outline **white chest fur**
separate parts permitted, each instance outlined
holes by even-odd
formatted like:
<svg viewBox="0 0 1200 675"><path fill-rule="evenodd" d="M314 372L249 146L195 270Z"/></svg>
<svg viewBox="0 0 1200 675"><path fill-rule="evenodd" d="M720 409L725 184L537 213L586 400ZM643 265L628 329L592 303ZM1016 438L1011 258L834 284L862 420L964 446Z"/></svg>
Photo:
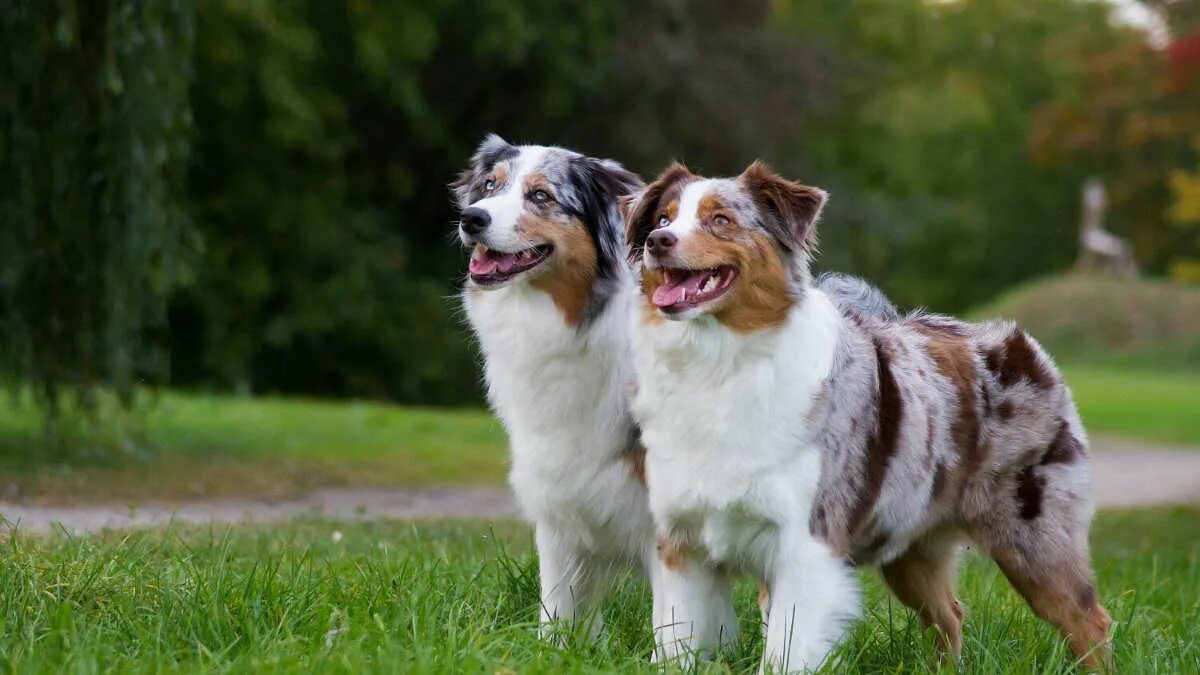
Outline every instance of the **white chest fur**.
<svg viewBox="0 0 1200 675"><path fill-rule="evenodd" d="M814 289L793 309L785 326L748 335L735 334L708 317L686 322L634 323L635 361L639 385L634 407L648 451L647 464L651 508L661 534L699 546L710 560L758 571L771 564L781 531L806 523L819 476L819 451L808 443L806 417L830 372L842 317L825 295Z"/></svg>
<svg viewBox="0 0 1200 675"><path fill-rule="evenodd" d="M644 489L633 480L621 455L629 440L632 421L628 412L628 397L633 377L626 317L633 289L627 284L609 302L603 313L583 330L568 325L548 294L521 284L492 291L465 291L463 303L483 349L489 401L509 433L512 462L510 481L526 515L535 522L551 524L580 538L579 545L594 549L640 547L635 531L649 526Z"/></svg>

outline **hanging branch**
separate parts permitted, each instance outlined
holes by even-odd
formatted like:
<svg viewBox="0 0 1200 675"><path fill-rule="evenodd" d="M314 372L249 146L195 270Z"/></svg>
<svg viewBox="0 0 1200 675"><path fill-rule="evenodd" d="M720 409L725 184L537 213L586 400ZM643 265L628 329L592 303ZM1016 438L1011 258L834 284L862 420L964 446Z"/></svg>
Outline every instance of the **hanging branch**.
<svg viewBox="0 0 1200 675"><path fill-rule="evenodd" d="M0 2L0 182L0 376L14 393L30 390L53 431L67 401L94 412L99 390L111 390L126 409L133 404L137 382L163 374L164 362L155 333L163 320L166 295L184 273L192 232L178 203L190 124L188 97L194 17L187 0L70 2L66 0Z"/></svg>

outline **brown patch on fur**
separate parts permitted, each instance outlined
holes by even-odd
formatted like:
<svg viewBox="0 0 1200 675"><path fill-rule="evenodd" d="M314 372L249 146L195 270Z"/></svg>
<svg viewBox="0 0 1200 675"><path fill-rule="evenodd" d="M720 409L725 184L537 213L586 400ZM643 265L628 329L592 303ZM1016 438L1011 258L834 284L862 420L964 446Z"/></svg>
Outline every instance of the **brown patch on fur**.
<svg viewBox="0 0 1200 675"><path fill-rule="evenodd" d="M659 538L657 547L659 557L666 568L675 571L680 571L687 565L694 554L694 550L688 545L678 542L673 541L668 538Z"/></svg>
<svg viewBox="0 0 1200 675"><path fill-rule="evenodd" d="M646 479L645 468L646 450L640 441L635 440L625 451L622 458L626 463L631 474L637 482L643 485L647 484Z"/></svg>
<svg viewBox="0 0 1200 675"><path fill-rule="evenodd" d="M1045 485L1045 477L1035 474L1032 466L1028 466L1016 475L1016 498L1019 509L1019 514L1022 519L1028 521L1035 519L1041 514L1043 496Z"/></svg>
<svg viewBox="0 0 1200 675"><path fill-rule="evenodd" d="M939 374L946 378L954 385L957 395L957 414L951 426L951 432L956 449L966 460L966 468L970 473L981 460L979 449L980 422L977 409L977 372L972 352L960 329L942 324L933 325L919 323L920 328L926 336L925 351L935 363Z"/></svg>
<svg viewBox="0 0 1200 675"><path fill-rule="evenodd" d="M769 611L770 595L770 591L769 587L765 581L761 580L759 582L758 603L760 611L765 618Z"/></svg>
<svg viewBox="0 0 1200 675"><path fill-rule="evenodd" d="M896 453L903 408L903 403L900 391L890 367L891 355L877 337L874 341L877 364L878 391L876 400L877 424L868 441L865 472L866 479L848 520L848 531L852 540L859 538L868 515L878 499L891 458Z"/></svg>
<svg viewBox="0 0 1200 675"><path fill-rule="evenodd" d="M497 185L497 189L503 187L507 182L508 178L507 163L499 163L493 168L492 175Z"/></svg>
<svg viewBox="0 0 1200 675"><path fill-rule="evenodd" d="M1014 405L1011 401L1005 400L997 408L997 414L1001 421L1008 421L1013 416L1015 409Z"/></svg>
<svg viewBox="0 0 1200 675"><path fill-rule="evenodd" d="M703 226L715 230L721 229L721 226L716 225L713 221L716 215L721 215L726 210L726 206L719 196L715 194L707 194L702 197L697 206L697 219ZM733 227L733 219L730 217L730 227Z"/></svg>
<svg viewBox="0 0 1200 675"><path fill-rule="evenodd" d="M662 213L670 220L674 220L678 217L679 203L678 199L673 199L666 207Z"/></svg>
<svg viewBox="0 0 1200 675"><path fill-rule="evenodd" d="M749 333L783 325L795 302L790 286L788 273L779 254L762 233L751 233L755 245L748 247L739 247L742 254L737 264L739 272L730 290L722 297L718 309L712 314L719 322L737 333ZM733 242L723 242L727 249ZM712 236L713 241L722 241Z"/></svg>
<svg viewBox="0 0 1200 675"><path fill-rule="evenodd" d="M1071 432L1065 420L1060 423L1058 432L1047 448L1040 462L1041 465L1060 463L1071 463L1084 456L1085 452L1081 443Z"/></svg>
<svg viewBox="0 0 1200 675"><path fill-rule="evenodd" d="M989 351L986 357L987 368L997 375L1000 386L1010 387L1023 379L1028 379L1034 386L1044 389L1052 388L1057 382L1055 375L1044 364L1024 333L1018 329L1014 329L1013 333L1008 337L1002 346Z"/></svg>
<svg viewBox="0 0 1200 675"><path fill-rule="evenodd" d="M548 293L568 325L577 326L584 317L592 286L597 273L598 252L585 227L577 219L571 218L566 222L540 217L526 212L517 220L517 230L528 238L550 244L555 248L552 259L542 264L545 269L538 270L529 285Z"/></svg>
<svg viewBox="0 0 1200 675"><path fill-rule="evenodd" d="M523 189L527 194L536 190L543 190L553 197L555 194L552 183L541 172L533 172L525 176L523 183Z"/></svg>

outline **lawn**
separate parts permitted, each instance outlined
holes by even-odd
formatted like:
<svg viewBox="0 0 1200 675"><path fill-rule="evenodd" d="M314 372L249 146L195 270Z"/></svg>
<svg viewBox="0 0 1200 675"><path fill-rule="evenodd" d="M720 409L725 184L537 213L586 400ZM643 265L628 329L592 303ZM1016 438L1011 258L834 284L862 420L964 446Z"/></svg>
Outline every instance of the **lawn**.
<svg viewBox="0 0 1200 675"><path fill-rule="evenodd" d="M552 647L535 638L536 578L530 533L518 524L376 522L354 525L307 519L273 527L182 528L79 538L18 536L0 546L0 669L9 672L421 672L656 672L645 659L651 647L646 590L640 583L627 583L605 604L609 627L600 644ZM1195 673L1200 667L1200 642L1194 638L1200 606L1200 508L1103 513L1093 534L1102 599L1116 620L1116 648L1121 672ZM989 562L968 554L960 590L968 610L964 651L965 673L1071 673L1056 633L1033 618ZM932 637L921 632L913 616L887 597L872 575L865 572L866 613L840 652L837 673L928 672ZM709 672L752 672L760 648L753 587L744 583L737 594L746 643Z"/></svg>
<svg viewBox="0 0 1200 675"><path fill-rule="evenodd" d="M0 406L0 499L60 502L127 501L248 495L278 497L327 486L368 485L502 483L506 468L506 444L500 424L485 410L428 409L364 402L218 396L170 392L160 395L138 423L134 442L116 443L90 432L75 430L83 448L68 462L45 460L35 452L40 428L27 409Z"/></svg>
<svg viewBox="0 0 1200 675"><path fill-rule="evenodd" d="M1200 446L1200 373L1186 372L1172 374L1129 369L1080 365L1064 367L1065 376L1073 390L1086 428L1093 433L1107 433L1147 440Z"/></svg>
<svg viewBox="0 0 1200 675"><path fill-rule="evenodd" d="M0 405L0 499L64 503L102 500L112 502L240 496L281 497L329 486L390 486L410 484L502 483L506 465L506 442L500 425L487 411L424 409L373 403L204 395L167 392L144 414L135 443L117 444L88 440L81 455L68 462L40 460L34 451L39 427L23 409ZM1090 432L1200 446L1200 376L1188 372L1175 374L1094 366L1069 366L1064 368ZM105 449L88 453L89 442Z"/></svg>

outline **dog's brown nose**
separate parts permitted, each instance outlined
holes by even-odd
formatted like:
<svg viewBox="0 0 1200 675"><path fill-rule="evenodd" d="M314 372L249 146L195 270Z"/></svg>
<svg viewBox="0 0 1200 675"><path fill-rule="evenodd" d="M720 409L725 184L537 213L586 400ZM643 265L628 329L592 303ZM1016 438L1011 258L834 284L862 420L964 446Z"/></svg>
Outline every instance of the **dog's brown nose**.
<svg viewBox="0 0 1200 675"><path fill-rule="evenodd" d="M673 233L666 231L655 231L648 236L646 246L650 254L656 256L661 256L667 254L672 247L677 243L678 239Z"/></svg>

